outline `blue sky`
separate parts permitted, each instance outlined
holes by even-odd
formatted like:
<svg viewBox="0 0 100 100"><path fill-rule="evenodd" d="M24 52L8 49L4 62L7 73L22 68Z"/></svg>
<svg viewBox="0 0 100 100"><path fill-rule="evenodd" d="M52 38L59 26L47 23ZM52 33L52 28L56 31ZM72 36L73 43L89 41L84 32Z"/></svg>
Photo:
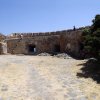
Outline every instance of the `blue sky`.
<svg viewBox="0 0 100 100"><path fill-rule="evenodd" d="M77 28L80 27L90 25L92 24L91 21L94 17L96 14L100 14L100 0L0 0L0 32L5 34L9 34L15 32L45 32L50 31L65 30L71 28L73 28L74 24Z"/></svg>

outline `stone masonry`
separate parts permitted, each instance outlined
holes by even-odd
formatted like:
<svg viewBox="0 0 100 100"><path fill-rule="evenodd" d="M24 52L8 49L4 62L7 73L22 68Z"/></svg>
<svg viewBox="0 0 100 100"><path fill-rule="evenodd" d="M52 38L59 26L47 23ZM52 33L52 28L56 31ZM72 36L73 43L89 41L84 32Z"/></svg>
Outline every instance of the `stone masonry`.
<svg viewBox="0 0 100 100"><path fill-rule="evenodd" d="M15 54L36 54L44 52L50 53L61 52L65 52L70 53L76 56L79 56L80 51L80 47L81 39L82 32L84 28L78 28L80 29L70 30L66 30L53 32L39 33L14 33L8 36L7 36L0 41L4 43L1 43L0 46L0 51L1 55L3 53L4 55L5 51L4 53L3 48L4 46L2 45L6 43L6 49L8 50L4 50L8 52L6 53ZM87 28L86 26L85 28Z"/></svg>

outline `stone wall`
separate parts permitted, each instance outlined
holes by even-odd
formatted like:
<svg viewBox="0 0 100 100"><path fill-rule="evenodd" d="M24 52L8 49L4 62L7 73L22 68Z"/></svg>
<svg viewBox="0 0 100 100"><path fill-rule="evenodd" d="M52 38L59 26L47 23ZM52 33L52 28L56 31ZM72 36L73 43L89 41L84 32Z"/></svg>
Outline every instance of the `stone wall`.
<svg viewBox="0 0 100 100"><path fill-rule="evenodd" d="M50 36L36 36L33 38L34 37L29 38L17 39L11 39L7 40L8 49L8 53L15 54L30 54L35 52L33 51L34 52L30 51L29 50L29 46L35 46L36 52L36 53L47 52L51 53L55 51L54 48L55 50L55 45L60 45L60 36L58 35L52 36L54 35Z"/></svg>
<svg viewBox="0 0 100 100"><path fill-rule="evenodd" d="M62 52L66 52L72 54L76 56L80 56L78 55L80 51L80 47L81 39L82 31L80 30L75 30L77 31L72 31L66 32L66 33L61 35L60 40L61 50Z"/></svg>
<svg viewBox="0 0 100 100"><path fill-rule="evenodd" d="M2 45L2 43L0 43L0 54L3 54Z"/></svg>
<svg viewBox="0 0 100 100"><path fill-rule="evenodd" d="M85 28L78 28L80 29L70 30L66 30L53 32L39 33L14 33L8 36L7 36L5 40L7 44L7 52L13 54L34 54L44 52L52 53L57 52L66 52L72 54L76 56L78 56L80 51L80 47L82 31Z"/></svg>

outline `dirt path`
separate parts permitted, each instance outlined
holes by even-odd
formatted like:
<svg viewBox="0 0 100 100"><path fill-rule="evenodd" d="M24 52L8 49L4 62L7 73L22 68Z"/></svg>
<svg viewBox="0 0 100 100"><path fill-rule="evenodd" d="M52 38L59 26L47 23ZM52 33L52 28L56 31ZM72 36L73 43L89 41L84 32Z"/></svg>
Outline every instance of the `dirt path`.
<svg viewBox="0 0 100 100"><path fill-rule="evenodd" d="M83 66L77 66L77 65L82 63L85 62L81 60L69 59L62 59L54 57L50 57L30 56L21 56L7 55L4 55L0 56L0 100L100 100L100 93L99 95L100 89L100 85L95 82L91 79L77 78L76 74L80 71L79 69Z"/></svg>

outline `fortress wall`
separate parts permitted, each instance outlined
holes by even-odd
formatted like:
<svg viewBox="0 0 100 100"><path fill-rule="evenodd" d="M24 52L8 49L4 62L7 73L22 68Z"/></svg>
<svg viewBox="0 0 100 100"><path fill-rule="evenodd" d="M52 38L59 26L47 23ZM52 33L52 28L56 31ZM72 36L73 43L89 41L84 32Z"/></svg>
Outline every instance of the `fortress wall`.
<svg viewBox="0 0 100 100"><path fill-rule="evenodd" d="M60 36L58 35L53 35L51 36L36 36L33 38L28 38L18 39L8 40L7 42L8 48L8 52L12 54L30 54L33 52L29 51L29 46L35 46L36 50L36 53L46 52L50 52L48 53L56 51L55 50L55 45L59 45L60 43Z"/></svg>
<svg viewBox="0 0 100 100"><path fill-rule="evenodd" d="M7 46L7 52L13 54L13 50L17 45L20 39L8 39L10 40L6 40Z"/></svg>
<svg viewBox="0 0 100 100"><path fill-rule="evenodd" d="M51 53L56 52L66 52L76 56L78 56L80 52L80 47L82 31L85 28L78 28L80 29L70 30L66 30L53 32L39 33L13 33L12 36L8 36L6 42L7 40L7 45L8 53L15 54L29 54L45 52Z"/></svg>
<svg viewBox="0 0 100 100"><path fill-rule="evenodd" d="M82 31L81 30L77 30L75 31L69 31L68 33L68 31L64 34L62 34L60 38L61 52L65 52L69 53L73 55L74 54L76 56L78 56L80 51L80 47L81 39Z"/></svg>
<svg viewBox="0 0 100 100"><path fill-rule="evenodd" d="M38 53L45 52L50 52L48 53L55 52L55 45L59 45L60 43L60 36L58 35L52 36L54 35L50 36L37 36L35 39L36 44L35 42L36 48Z"/></svg>
<svg viewBox="0 0 100 100"><path fill-rule="evenodd" d="M58 46L58 50L60 48L59 52L68 52L69 53L73 54L78 55L80 48L79 43L80 45L81 39L81 33L83 33L79 30L75 30L77 31L63 31L59 34L61 35L41 35L37 36L37 35L33 37L30 38L30 37L19 39L14 39L7 41L8 48L8 52L12 54L22 54L20 53L26 54L30 54L31 52L29 50L29 45L34 45L36 49L36 53L47 52L51 53L56 52L58 52L56 49L57 49L56 46Z"/></svg>

